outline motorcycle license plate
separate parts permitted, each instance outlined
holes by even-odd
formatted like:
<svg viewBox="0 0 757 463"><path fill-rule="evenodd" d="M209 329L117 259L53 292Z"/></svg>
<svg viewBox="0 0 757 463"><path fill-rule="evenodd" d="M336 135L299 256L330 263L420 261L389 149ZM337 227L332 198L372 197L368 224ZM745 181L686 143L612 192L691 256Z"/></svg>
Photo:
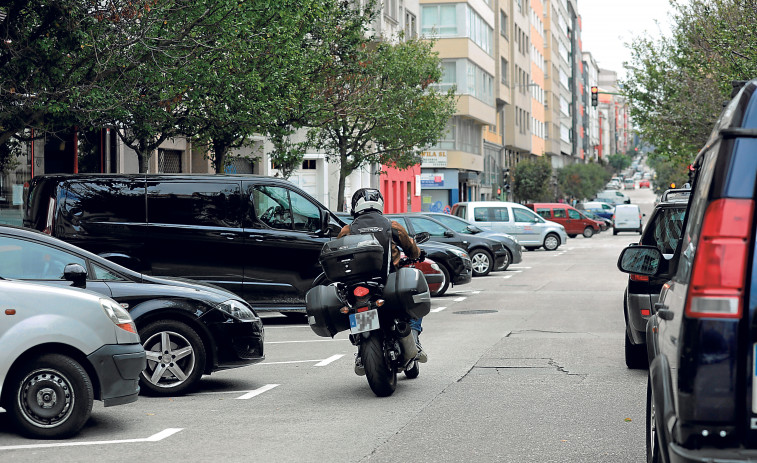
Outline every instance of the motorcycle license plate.
<svg viewBox="0 0 757 463"><path fill-rule="evenodd" d="M368 311L351 314L349 315L350 321L350 329L352 334L376 330L380 328L378 314L376 308Z"/></svg>

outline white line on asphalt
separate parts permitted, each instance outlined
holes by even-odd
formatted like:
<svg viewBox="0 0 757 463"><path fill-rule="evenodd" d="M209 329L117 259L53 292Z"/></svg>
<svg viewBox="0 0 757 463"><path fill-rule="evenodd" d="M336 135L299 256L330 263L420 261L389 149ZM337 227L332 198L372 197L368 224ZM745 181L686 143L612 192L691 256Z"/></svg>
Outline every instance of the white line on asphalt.
<svg viewBox="0 0 757 463"><path fill-rule="evenodd" d="M504 279L508 279L512 277L514 275L508 275L501 277Z"/></svg>
<svg viewBox="0 0 757 463"><path fill-rule="evenodd" d="M304 340L282 341L266 341L265 343L266 345L273 344L277 344L300 343L323 342L346 341L350 340L347 338L342 338L338 339L322 339Z"/></svg>
<svg viewBox="0 0 757 463"><path fill-rule="evenodd" d="M435 309L433 309L430 311L435 313L440 312L447 308L448 307L439 307Z"/></svg>
<svg viewBox="0 0 757 463"><path fill-rule="evenodd" d="M168 428L149 437L145 438L128 439L105 441L73 442L54 443L44 444L32 444L5 446L0 446L0 451L5 450L36 449L78 446L100 445L129 443L158 442L176 433L180 432L184 428Z"/></svg>
<svg viewBox="0 0 757 463"><path fill-rule="evenodd" d="M339 359L345 355L343 354L337 354L323 360L315 365L316 367L320 367L325 366Z"/></svg>
<svg viewBox="0 0 757 463"><path fill-rule="evenodd" d="M255 364L258 365L272 365L287 364L306 363L321 362L322 360L318 359L320 360L302 360L292 361L270 362L266 362Z"/></svg>
<svg viewBox="0 0 757 463"><path fill-rule="evenodd" d="M308 324L302 325L295 325L279 326L275 326L265 325L265 320L264 322L265 330L274 329L279 329L300 328L310 328Z"/></svg>
<svg viewBox="0 0 757 463"><path fill-rule="evenodd" d="M249 392L243 395L236 398L236 399L243 400L249 399L268 391L278 386L278 384L268 384L257 389Z"/></svg>
<svg viewBox="0 0 757 463"><path fill-rule="evenodd" d="M452 300L455 302L459 302L463 301L468 298L466 297L459 297Z"/></svg>
<svg viewBox="0 0 757 463"><path fill-rule="evenodd" d="M510 272L515 273L522 273L522 270L513 270Z"/></svg>
<svg viewBox="0 0 757 463"><path fill-rule="evenodd" d="M479 290L475 291L472 291L471 295L472 294L480 294L481 291L477 291Z"/></svg>
<svg viewBox="0 0 757 463"><path fill-rule="evenodd" d="M511 266L507 268L509 269L507 270L517 270L526 269L530 269L533 267L524 267L520 266L516 267L515 266Z"/></svg>

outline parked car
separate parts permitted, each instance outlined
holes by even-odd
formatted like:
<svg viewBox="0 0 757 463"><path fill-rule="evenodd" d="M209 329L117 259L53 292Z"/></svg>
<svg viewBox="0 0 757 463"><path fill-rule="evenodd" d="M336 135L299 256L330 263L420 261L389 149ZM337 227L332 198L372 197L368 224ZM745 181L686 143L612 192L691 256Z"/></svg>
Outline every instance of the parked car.
<svg viewBox="0 0 757 463"><path fill-rule="evenodd" d="M94 400L101 400L105 407L131 403L138 399L140 373L145 367L145 352L140 344L135 325L128 313L113 300L96 294L67 288L59 288L0 278L0 308L4 311L0 325L0 403L17 429L26 436L37 438L64 438L76 434L89 419Z"/></svg>
<svg viewBox="0 0 757 463"><path fill-rule="evenodd" d="M578 234L582 234L586 238L590 238L596 233L601 232L601 227L598 222L585 216L581 212L569 205L564 203L529 203L524 205L533 210L544 219L558 223L564 226L568 237L575 238Z"/></svg>
<svg viewBox="0 0 757 463"><path fill-rule="evenodd" d="M644 214L642 214L638 205L626 204L616 206L613 216L613 235L617 235L619 232L630 231L642 234L643 223L642 222Z"/></svg>
<svg viewBox="0 0 757 463"><path fill-rule="evenodd" d="M132 315L147 356L147 365L140 378L143 390L156 395L176 395L186 392L197 385L203 374L256 363L264 359L263 346L264 333L262 321L244 300L224 289L188 280L171 280L142 275L82 249L37 231L10 226L0 226L0 277L31 281L49 286L81 288L113 298Z"/></svg>
<svg viewBox="0 0 757 463"><path fill-rule="evenodd" d="M757 460L757 369L757 336L754 325L757 314L757 272L753 271L756 262L755 215L757 169L757 80L752 80L744 85L720 116L710 138L695 158L691 196L684 221L682 237L670 260L664 259L662 251L655 246L631 246L621 253L617 266L624 272L671 280L663 286L647 327L647 349L649 364L646 437L648 461L729 462Z"/></svg>
<svg viewBox="0 0 757 463"><path fill-rule="evenodd" d="M550 221L546 221L531 210L520 204L510 202L492 201L475 201L471 202L460 202L453 205L451 213L468 221L485 230L506 233L515 237L521 245L527 249L532 250L542 247L549 251L555 250L561 245L567 242L567 235L564 226Z"/></svg>
<svg viewBox="0 0 757 463"><path fill-rule="evenodd" d="M456 246L466 251L470 257L474 277L485 276L496 268L501 266L509 256L509 252L502 243L496 240L469 234L458 233L434 219L419 213L406 213L404 214L386 214L389 219L397 221L407 229L409 233L416 234L427 231L430 235L430 240Z"/></svg>
<svg viewBox="0 0 757 463"><path fill-rule="evenodd" d="M605 231L612 226L612 220L601 216L591 211L583 210L585 211L580 211L589 218L596 221L600 224L601 231Z"/></svg>
<svg viewBox="0 0 757 463"><path fill-rule="evenodd" d="M597 201L589 201L587 202L579 203L578 209L587 211L592 212L604 218L611 219L616 207L605 202Z"/></svg>
<svg viewBox="0 0 757 463"><path fill-rule="evenodd" d="M605 190L598 193L595 201L599 201L607 203L611 205L615 206L619 204L630 204L631 202L630 198L620 191L610 190Z"/></svg>
<svg viewBox="0 0 757 463"><path fill-rule="evenodd" d="M181 277L208 282L234 292L259 310L291 311L305 313L304 296L322 270L317 259L324 244L337 234L342 225L324 206L288 181L278 178L248 175L88 174L73 175L57 174L32 178L25 204L24 226L45 232L137 271L151 275Z"/></svg>
<svg viewBox="0 0 757 463"><path fill-rule="evenodd" d="M467 253L456 246L446 244L438 242L428 241L417 245L426 252L427 259L437 264L442 274L441 280L435 271L425 272L425 266L418 267L424 274L432 292L432 296L440 296L446 293L450 285L457 285L466 284L470 282L472 278L472 263ZM341 220L346 223L351 223L353 219L351 214L338 212L334 214ZM439 289L434 292L432 285L439 284Z"/></svg>
<svg viewBox="0 0 757 463"><path fill-rule="evenodd" d="M665 278L658 278L645 275L630 274L624 297L624 318L626 323L625 338L625 361L628 368L646 368L647 364L646 339L646 328L648 319L651 315L653 307L663 286L669 280ZM680 239L684 219L689 197L686 193L691 190L668 190L662 196L662 201L656 205L642 233L640 244L654 246L660 250L667 261L671 259Z"/></svg>
<svg viewBox="0 0 757 463"><path fill-rule="evenodd" d="M510 264L517 264L522 262L522 247L515 237L508 234L482 230L475 225L459 217L449 214L428 212L424 212L423 214L436 220L458 233L465 234L471 234L482 237L496 240L502 243L509 253L502 264L494 270L501 271L506 270Z"/></svg>

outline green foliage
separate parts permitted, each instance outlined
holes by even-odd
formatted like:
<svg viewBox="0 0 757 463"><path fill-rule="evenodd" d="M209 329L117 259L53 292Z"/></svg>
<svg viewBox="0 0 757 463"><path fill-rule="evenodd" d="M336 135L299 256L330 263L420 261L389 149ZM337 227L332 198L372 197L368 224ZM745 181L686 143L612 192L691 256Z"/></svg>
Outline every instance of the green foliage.
<svg viewBox="0 0 757 463"><path fill-rule="evenodd" d="M656 40L648 37L637 38L630 45L632 56L631 62L626 64L627 77L623 82L623 88L630 100L632 118L642 139L654 147L657 156L671 160L674 165L689 163L707 140L714 124L722 109L722 103L730 99L732 80L746 80L757 76L757 48L753 47L757 40L757 0L692 0L685 2L673 2L675 9L671 36Z"/></svg>
<svg viewBox="0 0 757 463"><path fill-rule="evenodd" d="M625 154L617 153L611 155L607 157L609 165L611 166L614 171L619 173L631 165L631 158Z"/></svg>
<svg viewBox="0 0 757 463"><path fill-rule="evenodd" d="M434 144L443 134L449 119L456 109L456 97L453 89L443 94L430 85L441 80L440 60L431 42L414 39L392 43L385 41L368 43L357 37L347 37L339 51L339 57L327 71L317 96L321 101L322 108L308 133L309 142L327 154L327 161L338 163L340 170L337 202L339 210L344 210L344 190L346 177L355 170L374 163L393 165L401 169L417 164L419 153L425 148Z"/></svg>
<svg viewBox="0 0 757 463"><path fill-rule="evenodd" d="M611 177L607 170L598 164L594 163L582 164L576 163L557 170L558 184L563 195L581 200L585 198L593 198L598 191L602 190Z"/></svg>
<svg viewBox="0 0 757 463"><path fill-rule="evenodd" d="M648 164L656 172L652 182L653 189L656 194L660 194L670 188L671 183L675 183L676 187L679 188L689 181L688 173L689 173L688 167L689 163L667 159L663 157L655 155L651 155L648 159Z"/></svg>
<svg viewBox="0 0 757 463"><path fill-rule="evenodd" d="M541 157L534 159L530 159L519 162L514 168L512 172L513 178L513 192L516 198L522 202L535 201L548 201L554 199L554 191L551 184L552 174L552 168L550 160L546 157Z"/></svg>

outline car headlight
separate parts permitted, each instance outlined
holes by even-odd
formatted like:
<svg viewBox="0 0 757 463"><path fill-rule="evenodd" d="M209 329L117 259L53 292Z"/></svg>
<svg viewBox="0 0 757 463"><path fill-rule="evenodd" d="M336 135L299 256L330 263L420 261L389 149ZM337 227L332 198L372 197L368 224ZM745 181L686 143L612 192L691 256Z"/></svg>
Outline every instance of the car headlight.
<svg viewBox="0 0 757 463"><path fill-rule="evenodd" d="M469 258L468 254L465 252L461 250L457 249L451 249L449 250L457 256L463 258Z"/></svg>
<svg viewBox="0 0 757 463"><path fill-rule="evenodd" d="M108 299L101 298L99 301L102 308L106 314L116 326L126 331L137 334L137 329L129 313L115 301Z"/></svg>
<svg viewBox="0 0 757 463"><path fill-rule="evenodd" d="M249 307L240 301L234 300L228 300L216 306L217 308L228 315L241 320L254 320L258 319L256 313Z"/></svg>

